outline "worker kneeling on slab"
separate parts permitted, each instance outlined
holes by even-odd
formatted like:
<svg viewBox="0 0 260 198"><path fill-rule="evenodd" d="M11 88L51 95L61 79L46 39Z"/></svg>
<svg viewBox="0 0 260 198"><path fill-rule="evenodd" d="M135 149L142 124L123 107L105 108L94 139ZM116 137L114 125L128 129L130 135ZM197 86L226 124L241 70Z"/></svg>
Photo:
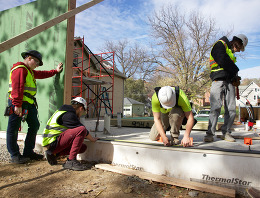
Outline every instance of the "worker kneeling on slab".
<svg viewBox="0 0 260 198"><path fill-rule="evenodd" d="M35 96L37 91L36 79L42 79L51 77L58 73L62 71L62 63L59 63L56 70L44 71L34 70L39 66L43 65L41 53L35 50L31 50L26 52L21 53L21 55L24 59L24 61L15 63L11 69L9 81L9 92L8 106L5 112L5 116L9 116L6 138L7 142L7 148L11 156L11 163L21 164L26 163L30 160L39 160L43 158L43 155L38 154L34 152L36 136L40 125L38 118L37 104ZM21 121L25 122L26 121L28 125L28 130L24 144L23 156L20 154L19 147L17 143L18 131L21 125Z"/></svg>
<svg viewBox="0 0 260 198"><path fill-rule="evenodd" d="M83 142L85 137L92 142L96 142L97 138L92 137L88 130L86 128L80 121L80 117L85 113L87 106L85 99L81 97L77 97L71 100L71 105L64 105L60 107L60 109L55 112L48 121L45 129L44 129L42 146L47 148L46 152L45 150L46 157L50 165L57 165L57 157L62 156L69 155L66 162L63 164L63 168L68 169L79 171L85 170L87 168L82 164L76 160L77 153L82 153L86 151L87 147Z"/></svg>
<svg viewBox="0 0 260 198"><path fill-rule="evenodd" d="M186 130L182 139L181 143L184 147L191 146L190 135L191 130L194 124L194 119L190 103L186 95L178 86L176 87L165 86L163 87L156 87L155 92L152 97L152 108L154 119L154 124L151 129L149 136L151 140L155 141L160 139L161 136L163 142L165 146L170 146L174 144L176 145L180 143L178 138L180 133L179 131L182 125L182 122L185 116L187 119ZM170 127L171 139L171 143L166 135L166 130Z"/></svg>

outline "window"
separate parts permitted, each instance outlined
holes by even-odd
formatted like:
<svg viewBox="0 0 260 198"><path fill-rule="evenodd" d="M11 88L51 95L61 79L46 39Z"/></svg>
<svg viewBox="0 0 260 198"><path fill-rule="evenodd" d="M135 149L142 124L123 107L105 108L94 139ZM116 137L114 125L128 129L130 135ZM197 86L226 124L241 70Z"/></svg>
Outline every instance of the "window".
<svg viewBox="0 0 260 198"><path fill-rule="evenodd" d="M254 95L254 99L255 101L257 97L255 96L257 95Z"/></svg>

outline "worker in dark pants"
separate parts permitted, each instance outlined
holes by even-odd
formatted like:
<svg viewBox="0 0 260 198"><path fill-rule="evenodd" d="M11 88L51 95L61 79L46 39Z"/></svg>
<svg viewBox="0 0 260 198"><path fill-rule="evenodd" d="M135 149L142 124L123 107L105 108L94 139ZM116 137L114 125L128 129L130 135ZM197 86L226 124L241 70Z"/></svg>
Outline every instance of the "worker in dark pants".
<svg viewBox="0 0 260 198"><path fill-rule="evenodd" d="M38 154L33 151L35 146L36 135L40 125L38 118L37 104L35 96L37 91L36 79L42 79L51 77L58 73L62 71L62 63L59 63L56 70L42 71L34 70L39 66L43 65L42 59L42 55L38 51L34 50L30 50L21 54L25 61L15 63L11 69L10 77L9 82L9 92L8 107L10 113L8 123L7 131L6 136L7 148L11 156L11 162L13 163L22 164L27 162L30 160L38 160L43 158L43 155ZM20 154L19 147L17 143L18 131L21 125L22 118L23 120L24 118L28 125L28 131L25 139L24 146L23 155Z"/></svg>

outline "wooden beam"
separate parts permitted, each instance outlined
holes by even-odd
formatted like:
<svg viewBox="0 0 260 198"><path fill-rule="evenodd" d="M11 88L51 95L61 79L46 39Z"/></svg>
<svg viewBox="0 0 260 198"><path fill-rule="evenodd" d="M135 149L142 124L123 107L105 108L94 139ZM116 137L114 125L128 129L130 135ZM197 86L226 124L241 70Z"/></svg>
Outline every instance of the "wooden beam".
<svg viewBox="0 0 260 198"><path fill-rule="evenodd" d="M252 187L250 187L247 191L250 197L253 198L260 198L260 190L258 190Z"/></svg>
<svg viewBox="0 0 260 198"><path fill-rule="evenodd" d="M188 181L180 179L165 176L153 174L136 170L129 169L110 165L108 164L98 164L94 167L101 169L126 175L134 175L140 177L140 178L154 181L162 183L170 184L176 186L192 189L221 195L231 197L235 197L235 190L222 187L205 184L197 182Z"/></svg>
<svg viewBox="0 0 260 198"><path fill-rule="evenodd" d="M73 57L74 41L75 21L75 15L74 15L67 20L67 32L66 49L65 66L65 71L64 71L66 75L63 76L65 76L64 83L64 91L63 104L70 104L70 102L72 94L71 95L72 89L71 90L72 84L72 75ZM68 0L68 11L72 10L76 8L76 0Z"/></svg>
<svg viewBox="0 0 260 198"><path fill-rule="evenodd" d="M81 6L67 12L38 26L23 33L8 40L1 43L0 46L0 53L22 42L40 33L65 20L70 18L83 11L103 1L104 0L93 0Z"/></svg>

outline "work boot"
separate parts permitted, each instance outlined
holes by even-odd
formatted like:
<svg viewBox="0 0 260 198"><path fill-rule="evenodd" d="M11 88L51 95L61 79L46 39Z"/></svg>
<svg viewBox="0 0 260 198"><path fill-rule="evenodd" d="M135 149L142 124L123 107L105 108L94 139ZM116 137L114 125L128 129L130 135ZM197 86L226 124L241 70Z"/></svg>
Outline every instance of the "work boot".
<svg viewBox="0 0 260 198"><path fill-rule="evenodd" d="M11 163L20 164L24 164L30 161L30 158L27 158L21 155L16 155L18 156L13 156L11 159Z"/></svg>
<svg viewBox="0 0 260 198"><path fill-rule="evenodd" d="M213 142L214 140L214 139L213 135L208 134L207 133L205 137L204 135L204 142Z"/></svg>
<svg viewBox="0 0 260 198"><path fill-rule="evenodd" d="M74 170L77 171L81 171L86 170L86 167L78 161L75 159L71 160L67 159L67 161L63 164L63 168L66 169Z"/></svg>
<svg viewBox="0 0 260 198"><path fill-rule="evenodd" d="M35 153L36 152L33 152L29 154L24 154L23 156L31 159L32 160L39 160L43 159L43 155Z"/></svg>
<svg viewBox="0 0 260 198"><path fill-rule="evenodd" d="M224 141L235 142L237 141L232 137L230 133L225 133L227 134L223 134L221 137L221 139L226 140Z"/></svg>
<svg viewBox="0 0 260 198"><path fill-rule="evenodd" d="M50 165L57 165L57 156L53 154L52 153L52 152L47 150L46 152L45 150L45 155L47 160Z"/></svg>

